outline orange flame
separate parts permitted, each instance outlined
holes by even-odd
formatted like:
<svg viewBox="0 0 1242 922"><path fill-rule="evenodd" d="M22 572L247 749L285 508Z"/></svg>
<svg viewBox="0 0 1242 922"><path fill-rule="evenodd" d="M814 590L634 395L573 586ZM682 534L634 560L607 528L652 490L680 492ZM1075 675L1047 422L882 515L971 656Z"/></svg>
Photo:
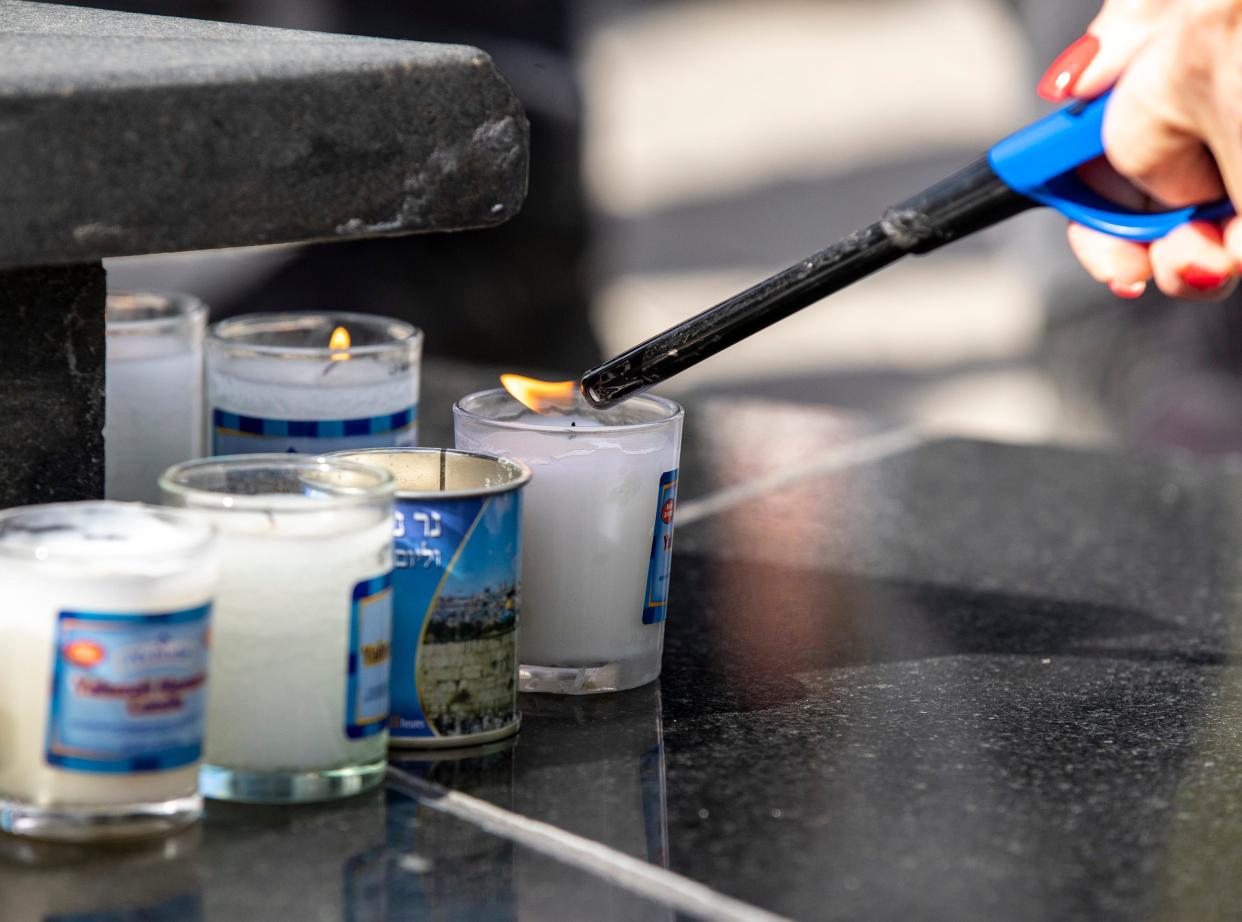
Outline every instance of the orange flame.
<svg viewBox="0 0 1242 922"><path fill-rule="evenodd" d="M347 329L342 326L338 326L333 331L330 337L329 346L329 350L348 350L351 345L351 338ZM335 354L331 356L332 360L347 360L350 356L347 354Z"/></svg>
<svg viewBox="0 0 1242 922"><path fill-rule="evenodd" d="M515 399L534 412L542 414L554 409L567 410L573 407L578 385L576 381L547 382L514 374L502 374L500 378L502 385Z"/></svg>

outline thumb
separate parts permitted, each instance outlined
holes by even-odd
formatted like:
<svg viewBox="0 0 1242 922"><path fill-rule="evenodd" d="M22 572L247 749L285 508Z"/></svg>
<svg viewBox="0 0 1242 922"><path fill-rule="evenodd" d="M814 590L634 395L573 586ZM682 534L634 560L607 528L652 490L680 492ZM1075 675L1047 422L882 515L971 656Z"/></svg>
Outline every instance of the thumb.
<svg viewBox="0 0 1242 922"><path fill-rule="evenodd" d="M1105 4L1084 35L1061 53L1044 74L1037 87L1038 94L1049 101L1060 102L1072 97L1093 98L1109 88L1134 56L1150 39L1175 4L1176 0L1106 0Z"/></svg>

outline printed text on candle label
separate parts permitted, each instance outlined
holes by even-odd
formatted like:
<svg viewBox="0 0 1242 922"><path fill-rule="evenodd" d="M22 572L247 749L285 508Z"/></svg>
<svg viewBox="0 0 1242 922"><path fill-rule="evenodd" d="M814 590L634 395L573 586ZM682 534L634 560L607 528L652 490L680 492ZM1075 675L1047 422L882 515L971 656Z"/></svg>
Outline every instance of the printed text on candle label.
<svg viewBox="0 0 1242 922"><path fill-rule="evenodd" d="M209 627L209 605L192 609L154 614L59 612L57 624L51 699L47 726L46 755L48 764L74 771L112 773L168 770L191 764L200 758L204 723Z"/></svg>
<svg viewBox="0 0 1242 922"><path fill-rule="evenodd" d="M668 597L668 586L671 569L671 561L678 475L677 469L662 474L659 487L652 544L642 620L642 624L655 624L664 621Z"/></svg>
<svg viewBox="0 0 1242 922"><path fill-rule="evenodd" d="M515 689L520 496L515 491L488 496L438 500L432 503L398 498L394 519L394 593L392 716L388 724L391 739L466 738L512 726L517 720Z"/></svg>
<svg viewBox="0 0 1242 922"><path fill-rule="evenodd" d="M409 447L417 442L417 406L393 413L361 418L328 420L284 420L247 415L216 408L212 411L212 454L216 456L260 452L321 454L334 451L387 447Z"/></svg>
<svg viewBox="0 0 1242 922"><path fill-rule="evenodd" d="M392 614L392 582L391 573L373 579L361 581L353 587L350 625L350 639L347 670L347 691L345 733L351 739L365 738L382 732L389 715L389 675L391 660Z"/></svg>

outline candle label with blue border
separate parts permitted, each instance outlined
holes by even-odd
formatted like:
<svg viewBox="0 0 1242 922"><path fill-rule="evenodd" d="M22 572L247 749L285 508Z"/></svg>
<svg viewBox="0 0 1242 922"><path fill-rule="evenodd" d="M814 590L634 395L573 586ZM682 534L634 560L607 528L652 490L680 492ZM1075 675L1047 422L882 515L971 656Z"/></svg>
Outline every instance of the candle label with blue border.
<svg viewBox="0 0 1242 922"><path fill-rule="evenodd" d="M409 447L417 442L417 404L396 412L369 417L328 420L295 420L273 419L237 413L215 407L212 412L212 454L216 456L253 453L300 453L317 455L340 450L391 447Z"/></svg>
<svg viewBox="0 0 1242 922"><path fill-rule="evenodd" d="M49 765L68 770L95 773L126 773L170 770L192 764L201 757L206 696L210 605L162 613L111 613L60 611L56 626L51 695L46 736L46 760Z"/></svg>
<svg viewBox="0 0 1242 922"><path fill-rule="evenodd" d="M642 624L656 624L665 621L671 565L678 471L674 469L663 474L660 480L642 620Z"/></svg>
<svg viewBox="0 0 1242 922"><path fill-rule="evenodd" d="M393 602L392 573L356 583L352 592L348 661L347 665L345 735L351 739L361 739L382 733L389 717Z"/></svg>
<svg viewBox="0 0 1242 922"><path fill-rule="evenodd" d="M447 738L467 744L474 735L493 734L515 726L519 718L516 700L516 640L520 563L520 492L512 491L485 496L429 500L397 497L394 528L395 591L392 711L389 739L409 744Z"/></svg>

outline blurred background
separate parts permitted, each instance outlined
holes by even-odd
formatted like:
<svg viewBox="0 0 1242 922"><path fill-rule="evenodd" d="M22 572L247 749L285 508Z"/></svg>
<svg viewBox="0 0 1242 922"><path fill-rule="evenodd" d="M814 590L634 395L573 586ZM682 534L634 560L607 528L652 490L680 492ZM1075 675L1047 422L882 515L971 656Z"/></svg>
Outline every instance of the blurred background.
<svg viewBox="0 0 1242 922"><path fill-rule="evenodd" d="M215 318L259 309L351 309L403 316L426 330L428 356L568 377L876 219L883 209L971 160L998 139L1048 108L1033 95L1038 74L1085 26L1099 5L1090 0L514 0L506 2L396 3L368 0L131 0L83 5L360 34L475 44L490 52L527 107L532 129L530 193L522 214L503 228L483 232L107 261L112 287L186 289L207 300ZM1172 304L1157 294L1122 303L1092 282L1068 255L1059 217L1036 212L929 256L908 260L815 306L669 383L668 395L736 395L861 410L927 428L1000 440L1123 444L1214 453L1242 450L1242 392L1236 372L1242 344L1228 306Z"/></svg>

